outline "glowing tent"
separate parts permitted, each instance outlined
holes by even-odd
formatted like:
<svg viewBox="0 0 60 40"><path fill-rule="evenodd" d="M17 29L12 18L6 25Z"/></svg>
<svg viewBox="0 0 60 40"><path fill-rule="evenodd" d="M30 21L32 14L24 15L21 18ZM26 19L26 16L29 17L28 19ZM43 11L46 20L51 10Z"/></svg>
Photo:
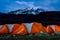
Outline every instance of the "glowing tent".
<svg viewBox="0 0 60 40"><path fill-rule="evenodd" d="M8 34L9 32L8 26L6 24L1 27L3 28L0 28L0 34Z"/></svg>

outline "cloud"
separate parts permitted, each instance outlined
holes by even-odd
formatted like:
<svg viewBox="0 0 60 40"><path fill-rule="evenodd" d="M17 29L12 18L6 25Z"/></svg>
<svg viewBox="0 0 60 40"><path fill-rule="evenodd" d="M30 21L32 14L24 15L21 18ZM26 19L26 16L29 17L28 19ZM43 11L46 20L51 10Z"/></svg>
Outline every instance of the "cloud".
<svg viewBox="0 0 60 40"><path fill-rule="evenodd" d="M23 4L27 5L27 2L23 1L17 1L15 2L19 4ZM29 1L28 3L30 3Z"/></svg>
<svg viewBox="0 0 60 40"><path fill-rule="evenodd" d="M44 0L38 4L42 4L38 6L35 6L36 3L35 2L31 2L21 1L16 1L16 3L22 5L26 5L30 8L34 8L34 9L38 8L42 8L46 10L53 11L51 10L56 10L54 6L51 5L54 4L58 2L58 0Z"/></svg>
<svg viewBox="0 0 60 40"><path fill-rule="evenodd" d="M21 5L25 5L29 7L30 8L35 8L35 9L40 7L34 5L34 2L29 2L21 1L17 1L15 2Z"/></svg>

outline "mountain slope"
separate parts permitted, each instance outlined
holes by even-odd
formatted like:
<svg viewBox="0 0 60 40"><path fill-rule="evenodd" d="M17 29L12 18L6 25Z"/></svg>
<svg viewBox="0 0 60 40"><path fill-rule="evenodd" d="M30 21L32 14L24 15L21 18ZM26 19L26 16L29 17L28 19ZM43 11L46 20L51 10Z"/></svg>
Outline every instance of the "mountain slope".
<svg viewBox="0 0 60 40"><path fill-rule="evenodd" d="M0 14L0 24L5 24L6 23L10 24L17 23L28 23L35 22L39 22L43 24L44 25L46 25L53 24L51 25L55 24L60 25L60 11L44 11L46 12L41 12L37 15L29 14L18 14L20 15L12 14Z"/></svg>

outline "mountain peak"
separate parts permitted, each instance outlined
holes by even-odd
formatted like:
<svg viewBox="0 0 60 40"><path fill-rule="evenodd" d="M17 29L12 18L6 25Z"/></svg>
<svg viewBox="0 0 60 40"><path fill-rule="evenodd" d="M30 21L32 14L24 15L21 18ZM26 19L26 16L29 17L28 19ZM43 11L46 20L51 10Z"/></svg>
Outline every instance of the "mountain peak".
<svg viewBox="0 0 60 40"><path fill-rule="evenodd" d="M32 8L27 8L23 9L17 9L19 10L9 12L9 14L17 14L15 15L22 14L35 14L33 15L38 14L41 12L44 12L46 10L39 8L36 9Z"/></svg>

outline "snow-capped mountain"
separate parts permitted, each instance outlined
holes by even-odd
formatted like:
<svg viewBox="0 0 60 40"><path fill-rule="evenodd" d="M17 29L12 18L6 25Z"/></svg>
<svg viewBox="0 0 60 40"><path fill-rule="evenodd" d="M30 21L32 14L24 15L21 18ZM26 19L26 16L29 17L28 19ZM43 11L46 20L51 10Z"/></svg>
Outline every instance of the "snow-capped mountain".
<svg viewBox="0 0 60 40"><path fill-rule="evenodd" d="M33 15L38 14L41 12L44 12L46 10L39 8L35 9L31 8L33 9L25 8L27 9L21 9L14 11L9 12L9 14L17 14L15 15L20 14L35 14Z"/></svg>

